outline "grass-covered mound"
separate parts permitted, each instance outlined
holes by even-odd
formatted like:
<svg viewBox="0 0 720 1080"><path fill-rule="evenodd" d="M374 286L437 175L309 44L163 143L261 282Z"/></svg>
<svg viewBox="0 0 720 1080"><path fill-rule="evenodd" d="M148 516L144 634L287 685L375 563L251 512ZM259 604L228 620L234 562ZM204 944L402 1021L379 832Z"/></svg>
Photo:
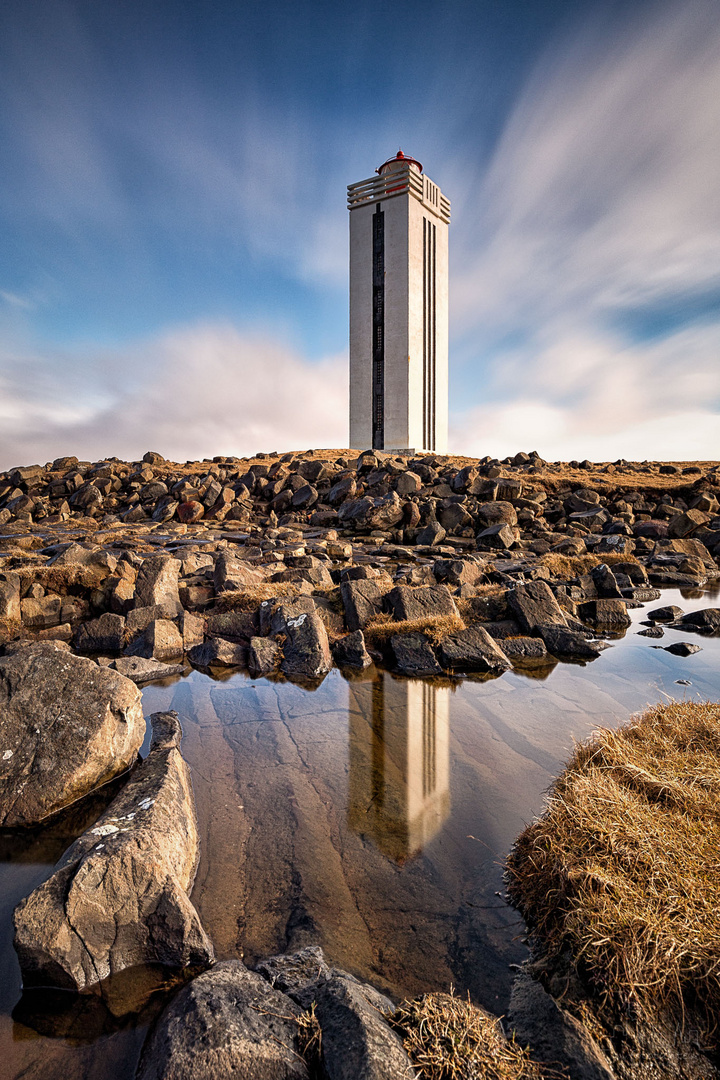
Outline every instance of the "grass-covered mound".
<svg viewBox="0 0 720 1080"><path fill-rule="evenodd" d="M568 955L584 982L601 1003L652 1016L668 1010L682 1021L688 1011L714 1029L720 1015L720 703L674 703L651 708L618 731L602 730L578 748L551 791L547 810L519 836L508 859L506 880L511 901L525 917L547 967L566 965Z"/></svg>
<svg viewBox="0 0 720 1080"><path fill-rule="evenodd" d="M422 1080L543 1080L560 1075L534 1063L523 1048L505 1036L499 1021L471 1003L452 994L432 993L413 1000L403 1002L388 1019L402 1037L405 1048Z"/></svg>

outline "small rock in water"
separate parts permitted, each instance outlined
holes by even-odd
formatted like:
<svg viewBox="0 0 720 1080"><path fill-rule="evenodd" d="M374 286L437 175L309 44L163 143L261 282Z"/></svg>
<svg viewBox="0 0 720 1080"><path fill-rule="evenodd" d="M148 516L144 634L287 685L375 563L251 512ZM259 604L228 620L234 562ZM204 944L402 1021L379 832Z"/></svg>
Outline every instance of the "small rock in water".
<svg viewBox="0 0 720 1080"><path fill-rule="evenodd" d="M692 643L682 641L680 642L675 642L668 646L664 647L664 650L678 656L686 657L703 650L699 646Z"/></svg>
<svg viewBox="0 0 720 1080"><path fill-rule="evenodd" d="M644 636L654 638L660 638L664 636L664 631L662 627L653 625L643 630L637 632L639 636Z"/></svg>

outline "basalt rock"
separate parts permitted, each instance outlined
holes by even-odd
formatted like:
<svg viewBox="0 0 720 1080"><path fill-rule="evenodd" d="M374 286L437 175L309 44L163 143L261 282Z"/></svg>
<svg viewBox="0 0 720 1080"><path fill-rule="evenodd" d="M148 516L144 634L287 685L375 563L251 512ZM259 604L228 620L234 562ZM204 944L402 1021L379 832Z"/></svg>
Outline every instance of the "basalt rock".
<svg viewBox="0 0 720 1080"><path fill-rule="evenodd" d="M100 668L90 659L76 656L49 643L36 643L0 659L0 715L3 719L0 752L0 826L28 826L42 821L130 767L143 743L145 726L138 687L117 672Z"/></svg>
<svg viewBox="0 0 720 1080"><path fill-rule="evenodd" d="M189 771L179 751L180 727L176 713L157 713L152 716L153 736L150 753L98 821L67 850L52 876L17 906L14 917L15 945L26 986L43 985L78 990L101 990L103 981L120 972L148 964L182 974L207 966L213 959L213 948L187 895L194 877L198 850L196 819Z"/></svg>
<svg viewBox="0 0 720 1080"><path fill-rule="evenodd" d="M482 627L474 626L443 638L439 646L439 653L443 666L451 670L471 671L498 675L510 669L511 663L503 650L497 643Z"/></svg>
<svg viewBox="0 0 720 1080"><path fill-rule="evenodd" d="M137 606L145 606L158 605L169 603L179 606L178 577L181 565L178 560L163 554L148 557L143 562L138 574L135 591L136 601Z"/></svg>
<svg viewBox="0 0 720 1080"><path fill-rule="evenodd" d="M136 1080L310 1080L308 1069L299 1052L298 1027L301 1008L257 974L248 970L240 960L226 960L200 975L181 991L164 1012L146 1041L136 1075Z"/></svg>

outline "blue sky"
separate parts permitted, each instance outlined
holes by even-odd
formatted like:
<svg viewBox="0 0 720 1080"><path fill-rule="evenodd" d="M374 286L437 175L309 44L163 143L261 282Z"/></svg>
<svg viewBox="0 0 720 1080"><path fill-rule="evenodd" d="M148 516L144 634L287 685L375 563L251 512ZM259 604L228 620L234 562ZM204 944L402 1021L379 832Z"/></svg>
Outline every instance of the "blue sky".
<svg viewBox="0 0 720 1080"><path fill-rule="evenodd" d="M347 346L347 184L367 176L399 146L417 157L451 200L451 450L503 454L534 448L549 457L717 458L720 427L720 22L714 0L604 2L600 0L482 0L474 3L230 3L223 0L84 0L4 0L0 14L0 467L67 454L137 456L150 446L174 458L346 444Z"/></svg>

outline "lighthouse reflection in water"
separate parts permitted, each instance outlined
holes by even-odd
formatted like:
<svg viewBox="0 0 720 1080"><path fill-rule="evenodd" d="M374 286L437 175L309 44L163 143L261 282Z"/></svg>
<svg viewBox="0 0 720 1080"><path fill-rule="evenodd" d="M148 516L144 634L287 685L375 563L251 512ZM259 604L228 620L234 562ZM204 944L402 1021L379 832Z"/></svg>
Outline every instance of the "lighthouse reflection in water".
<svg viewBox="0 0 720 1080"><path fill-rule="evenodd" d="M350 683L349 767L349 826L356 833L371 840L387 856L400 864L417 853L438 834L449 814L449 688L417 680L399 679L387 672L379 672L372 681L354 681Z"/></svg>

